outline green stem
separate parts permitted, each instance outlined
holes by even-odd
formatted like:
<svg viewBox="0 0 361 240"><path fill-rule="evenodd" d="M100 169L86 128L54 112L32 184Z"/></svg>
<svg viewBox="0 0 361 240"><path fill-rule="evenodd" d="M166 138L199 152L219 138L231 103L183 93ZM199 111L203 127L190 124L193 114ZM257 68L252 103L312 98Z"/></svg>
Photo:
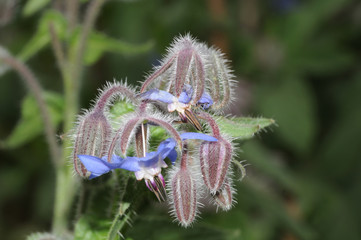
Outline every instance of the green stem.
<svg viewBox="0 0 361 240"><path fill-rule="evenodd" d="M65 166L57 169L56 174L56 187L54 208L53 223L53 233L59 235L65 235L68 231L68 217L73 200L77 189L79 185L78 181L72 176L72 170L68 169L71 167L65 165Z"/></svg>
<svg viewBox="0 0 361 240"><path fill-rule="evenodd" d="M63 146L63 160L56 170L56 186L53 221L53 233L61 235L68 231L68 219L72 204L77 190L79 186L79 182L73 175L73 166L67 163L67 158L72 154L72 139L68 136L70 131L72 130L76 115L78 112L78 92L77 85L78 79L72 79L69 75L65 75L64 82L65 107L64 130L67 135L64 139Z"/></svg>
<svg viewBox="0 0 361 240"><path fill-rule="evenodd" d="M120 204L119 211L114 219L112 223L112 225L108 234L108 240L115 240L120 238L117 236L121 235L123 237L120 232L121 230L125 225L127 223L130 221L132 210L131 212L131 207L130 203L125 202L121 202Z"/></svg>
<svg viewBox="0 0 361 240"><path fill-rule="evenodd" d="M90 4L86 12L79 44L74 57L70 54L67 55L67 63L65 61L61 70L63 79L65 104L64 131L67 136L64 140L63 145L63 160L56 169L56 187L54 207L53 226L53 233L60 235L64 235L68 230L68 219L72 204L79 185L79 181L73 177L73 168L71 164L67 164L67 158L72 154L72 141L69 136L75 122L79 107L79 99L80 85L83 68L83 60L88 39L88 37L93 27L99 12L105 0L93 0Z"/></svg>

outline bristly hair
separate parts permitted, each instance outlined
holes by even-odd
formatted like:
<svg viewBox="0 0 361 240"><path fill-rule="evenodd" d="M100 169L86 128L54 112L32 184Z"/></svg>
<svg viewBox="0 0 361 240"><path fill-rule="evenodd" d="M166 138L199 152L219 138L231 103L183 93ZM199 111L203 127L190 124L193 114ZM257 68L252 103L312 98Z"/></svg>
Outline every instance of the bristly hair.
<svg viewBox="0 0 361 240"><path fill-rule="evenodd" d="M123 83L122 81L118 82L114 79L113 82L106 82L106 83L103 87L98 90L98 95L94 101L93 102L94 110L98 109L103 111L104 112L108 111L109 105L111 103L117 100L117 99L124 100L129 103L133 104L135 106L139 105L140 101L137 99L136 94L136 88L129 86L128 85L126 79Z"/></svg>
<svg viewBox="0 0 361 240"><path fill-rule="evenodd" d="M232 102L236 99L234 90L236 85L235 77L233 71L230 67L230 61L225 58L225 54L220 51L220 50L213 47L207 48L207 57L208 61L206 75L207 73L207 79L209 82L208 89L214 102L211 109L217 112L221 113L229 107Z"/></svg>
<svg viewBox="0 0 361 240"><path fill-rule="evenodd" d="M181 170L180 164L179 160L175 165L170 168L167 173L167 179L166 184L168 195L168 202L170 209L169 211L170 215L175 219L172 221L176 222L183 227L192 227L192 225L196 222L199 217L200 211L199 211L203 206L203 205L200 201L201 197L202 199L203 192L201 184L200 185L201 181L199 173L195 170L196 167L192 164L193 165L188 165L188 170L193 182L195 183L196 191L196 201L195 210L195 215L193 220L189 223L181 222L177 217L174 201L174 195L172 191L172 183L173 179L178 172ZM197 162L192 159L191 163L192 162ZM191 155L190 157L193 158Z"/></svg>
<svg viewBox="0 0 361 240"><path fill-rule="evenodd" d="M214 204L212 205L216 206L216 211L217 213L219 208L224 211L229 211L236 203L237 205L237 201L235 197L235 196L237 193L235 186L234 188L233 178L233 174L234 176L232 169L229 169L224 185L220 190L218 194L224 194L224 191L228 191L230 192L226 192L231 195L231 202L225 206L223 206L215 199L219 196L217 196L210 194L211 197L209 203Z"/></svg>

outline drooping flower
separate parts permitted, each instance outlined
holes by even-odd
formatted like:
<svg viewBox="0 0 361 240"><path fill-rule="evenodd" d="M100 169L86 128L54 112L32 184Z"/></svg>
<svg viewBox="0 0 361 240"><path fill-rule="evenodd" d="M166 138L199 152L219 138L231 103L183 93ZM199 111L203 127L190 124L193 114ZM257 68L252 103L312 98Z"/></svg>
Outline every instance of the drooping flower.
<svg viewBox="0 0 361 240"><path fill-rule="evenodd" d="M107 161L107 156L100 158L88 155L80 155L78 156L81 161L89 172L91 172L89 179L97 177L114 169L123 169L135 172L137 180L145 179L146 184L149 189L154 192L159 200L165 200L164 189L165 185L163 176L161 174L161 169L168 167L164 160L164 159L168 157L173 165L177 158L177 152L175 149L177 143L173 138L169 138L162 142L161 142L156 151L146 153L146 157L130 157L122 158L116 155L111 158L111 162ZM213 142L218 140L216 138L200 133L187 132L180 135L182 140L191 139L196 139Z"/></svg>
<svg viewBox="0 0 361 240"><path fill-rule="evenodd" d="M152 89L146 92L141 94L140 97L145 100L150 100L163 102L168 104L168 111L170 112L177 111L179 115L183 122L187 122L187 120L193 124L197 128L195 129L201 130L202 128L198 120L193 113L191 109L192 105L191 104L191 99L193 92L193 90L191 86L186 83L182 92L178 98L172 94L168 92L162 90L156 89ZM213 103L212 99L208 93L204 92L199 100L198 99L197 105L200 105L204 109L208 109Z"/></svg>

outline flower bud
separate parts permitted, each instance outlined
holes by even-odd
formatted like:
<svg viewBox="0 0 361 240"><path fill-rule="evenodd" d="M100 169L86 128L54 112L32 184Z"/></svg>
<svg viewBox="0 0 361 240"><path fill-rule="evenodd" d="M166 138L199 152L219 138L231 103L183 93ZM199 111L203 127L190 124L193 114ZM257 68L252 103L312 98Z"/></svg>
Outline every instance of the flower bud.
<svg viewBox="0 0 361 240"><path fill-rule="evenodd" d="M197 210L197 194L196 183L194 178L191 174L187 168L181 168L175 174L171 181L171 188L173 213L179 222L182 226L187 227L193 222L196 216Z"/></svg>
<svg viewBox="0 0 361 240"><path fill-rule="evenodd" d="M231 145L226 139L221 138L216 142L203 142L200 147L200 161L202 176L204 182L206 186L212 194L216 194L217 191L221 188L225 181L225 178L227 174L231 160L232 154L232 149Z"/></svg>
<svg viewBox="0 0 361 240"><path fill-rule="evenodd" d="M78 157L78 155L88 155L95 156L100 158L105 155L106 155L110 136L111 136L111 127L107 119L102 112L96 111L91 112L84 115L86 116L81 117L77 128L74 141L73 158L74 168L78 175L82 177L87 177L87 170L81 162Z"/></svg>
<svg viewBox="0 0 361 240"><path fill-rule="evenodd" d="M233 196L234 190L231 183L231 179L227 177L223 185L220 190L219 190L213 195L214 203L217 207L220 207L223 211L227 211L231 209L233 202Z"/></svg>
<svg viewBox="0 0 361 240"><path fill-rule="evenodd" d="M190 84L194 90L193 95L192 93L190 104L195 106L201 98L205 90L206 76L205 72L206 64L206 57L204 53L203 45L198 42L189 35L185 35L175 39L168 51L168 52L160 67L155 68L155 70L143 83L140 91L141 93L145 92L146 88L155 82L157 82L161 89L168 89L168 92L172 93L178 98L182 93L185 85ZM164 82L167 84L160 84Z"/></svg>
<svg viewBox="0 0 361 240"><path fill-rule="evenodd" d="M213 48L209 48L205 50L207 53L207 61L206 78L211 80L208 89L213 100L214 100L214 104L212 106L212 110L221 110L228 107L235 97L234 84L235 86L234 76L227 60L222 52Z"/></svg>

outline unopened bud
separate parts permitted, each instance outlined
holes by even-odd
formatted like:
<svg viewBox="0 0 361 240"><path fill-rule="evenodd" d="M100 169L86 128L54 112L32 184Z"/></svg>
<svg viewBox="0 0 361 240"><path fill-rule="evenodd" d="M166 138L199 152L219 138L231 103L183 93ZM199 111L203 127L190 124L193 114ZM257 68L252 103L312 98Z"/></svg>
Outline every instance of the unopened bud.
<svg viewBox="0 0 361 240"><path fill-rule="evenodd" d="M207 62L206 77L211 80L210 85L208 89L212 98L214 102L212 106L212 110L221 110L230 105L230 104L234 99L234 93L235 95L234 86L234 76L229 66L228 60L227 60L222 52L213 48L209 48L205 50L207 53Z"/></svg>
<svg viewBox="0 0 361 240"><path fill-rule="evenodd" d="M177 219L182 226L187 227L193 222L196 216L197 210L197 194L196 183L194 178L188 170L187 168L181 168L176 173L172 179L171 184L172 202L174 210L174 214Z"/></svg>
<svg viewBox="0 0 361 240"><path fill-rule="evenodd" d="M200 147L200 161L202 176L205 184L211 193L211 194L215 194L221 188L225 181L226 176L228 171L232 156L232 149L231 145L226 139L221 138L216 142L203 142Z"/></svg>
<svg viewBox="0 0 361 240"><path fill-rule="evenodd" d="M221 208L223 211L227 211L230 210L233 204L233 195L234 191L232 187L231 180L230 178L226 178L226 179L223 185L220 190L219 190L213 195L214 202L216 206Z"/></svg>
<svg viewBox="0 0 361 240"><path fill-rule="evenodd" d="M106 155L110 136L111 136L111 127L107 119L102 112L96 111L88 113L80 119L76 132L75 137L74 143L73 158L74 168L77 173L82 177L87 177L87 171L86 169L78 157L78 155L89 155L99 157Z"/></svg>

